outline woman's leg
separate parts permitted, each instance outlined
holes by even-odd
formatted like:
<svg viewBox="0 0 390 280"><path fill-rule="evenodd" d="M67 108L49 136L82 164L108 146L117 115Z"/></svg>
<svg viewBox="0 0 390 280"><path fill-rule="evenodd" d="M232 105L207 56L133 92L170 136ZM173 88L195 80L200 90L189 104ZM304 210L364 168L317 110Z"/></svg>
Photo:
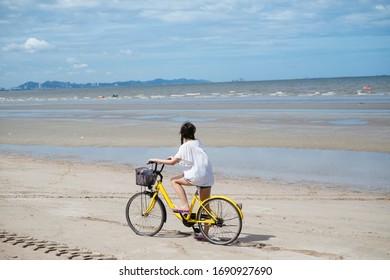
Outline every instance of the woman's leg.
<svg viewBox="0 0 390 280"><path fill-rule="evenodd" d="M202 202L206 199L210 197L211 193L211 187L202 187L204 188L200 188L200 193L199 191L200 199ZM205 225L204 228L205 233L208 234L209 228L209 226ZM210 210L209 206L207 206L206 209L209 210ZM206 214L205 212L204 214ZM202 238L204 238L203 236Z"/></svg>
<svg viewBox="0 0 390 280"><path fill-rule="evenodd" d="M200 188L200 200L202 201L210 197L211 193L211 187L202 187L204 188Z"/></svg>
<svg viewBox="0 0 390 280"><path fill-rule="evenodd" d="M189 206L186 193L183 187L182 188L183 185L188 186L193 186L189 182L184 179L184 175L178 175L180 176L176 176L171 179L171 183L182 204L181 209L185 210L189 210Z"/></svg>

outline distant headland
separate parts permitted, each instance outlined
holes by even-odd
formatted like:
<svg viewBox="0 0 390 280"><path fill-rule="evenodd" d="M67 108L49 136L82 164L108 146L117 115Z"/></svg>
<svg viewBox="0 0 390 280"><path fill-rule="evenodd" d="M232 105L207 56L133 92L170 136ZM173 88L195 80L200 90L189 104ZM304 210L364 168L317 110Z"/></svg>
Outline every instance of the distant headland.
<svg viewBox="0 0 390 280"><path fill-rule="evenodd" d="M16 87L7 90L14 90L16 91L23 90L52 89L60 89L83 88L93 88L104 87L127 86L150 86L173 85L179 85L196 84L211 83L211 81L205 80L191 79L181 78L179 79L174 79L170 80L164 79L156 79L148 81L136 81L132 80L128 81L107 83L76 83L56 81L48 81L41 83L30 81ZM7 89L2 88L1 90L5 90Z"/></svg>

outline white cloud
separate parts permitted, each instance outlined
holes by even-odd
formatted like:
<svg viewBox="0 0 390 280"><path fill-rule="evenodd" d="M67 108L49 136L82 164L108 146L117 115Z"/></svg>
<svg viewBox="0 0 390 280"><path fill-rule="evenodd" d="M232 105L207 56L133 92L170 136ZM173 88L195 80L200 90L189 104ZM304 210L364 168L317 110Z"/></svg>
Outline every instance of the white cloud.
<svg viewBox="0 0 390 280"><path fill-rule="evenodd" d="M296 18L296 14L294 11L290 10L285 10L283 11L277 11L273 13L266 15L268 14L264 14L264 17L267 19L275 21L286 21L293 20Z"/></svg>
<svg viewBox="0 0 390 280"><path fill-rule="evenodd" d="M132 50L128 49L122 49L121 48L120 53L125 55L128 56L132 56L133 54Z"/></svg>
<svg viewBox="0 0 390 280"><path fill-rule="evenodd" d="M377 5L376 4L375 9L379 11L390 12L390 5Z"/></svg>
<svg viewBox="0 0 390 280"><path fill-rule="evenodd" d="M67 57L67 63L72 64L74 64L78 63L78 59L77 59L73 57L69 57L68 59Z"/></svg>
<svg viewBox="0 0 390 280"><path fill-rule="evenodd" d="M97 0L58 0L54 2L56 3L44 3L38 4L39 7L43 9L52 9L52 8L56 9L77 8L94 8L104 4L104 2Z"/></svg>
<svg viewBox="0 0 390 280"><path fill-rule="evenodd" d="M210 11L194 10L144 10L140 12L140 16L144 18L151 19L157 19L169 23L187 23L195 21L203 20L208 21L216 18L219 16Z"/></svg>
<svg viewBox="0 0 390 280"><path fill-rule="evenodd" d="M40 40L35 38L28 38L25 43L21 44L12 43L3 48L3 51L23 51L29 53L34 53L40 51L48 50L53 48L53 45L50 44L44 40Z"/></svg>
<svg viewBox="0 0 390 280"><path fill-rule="evenodd" d="M73 64L72 67L75 69L84 69L88 68L88 64L84 63L75 63L77 64Z"/></svg>
<svg viewBox="0 0 390 280"><path fill-rule="evenodd" d="M66 60L66 62L70 65L71 69L78 70L85 70L86 73L92 73L88 71L93 71L87 68L90 66L86 63L83 63L79 61L80 60L74 57L68 57ZM73 71L70 73L74 73Z"/></svg>
<svg viewBox="0 0 390 280"><path fill-rule="evenodd" d="M31 0L17 0L19 1L11 0L4 0L0 1L0 6L2 6L6 7L10 10L12 11L16 11L23 10L26 6L31 4L30 1Z"/></svg>
<svg viewBox="0 0 390 280"><path fill-rule="evenodd" d="M389 14L390 16L390 5L375 5L375 6L363 11L358 11L354 13L346 14L341 18L347 23L353 26L353 27L358 26L364 29L371 28L383 27L388 28L390 21Z"/></svg>

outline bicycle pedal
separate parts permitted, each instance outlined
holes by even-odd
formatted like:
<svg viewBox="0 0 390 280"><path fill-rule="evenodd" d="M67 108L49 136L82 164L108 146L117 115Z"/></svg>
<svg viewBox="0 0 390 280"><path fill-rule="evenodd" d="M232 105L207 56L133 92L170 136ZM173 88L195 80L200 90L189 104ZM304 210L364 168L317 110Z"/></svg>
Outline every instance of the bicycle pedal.
<svg viewBox="0 0 390 280"><path fill-rule="evenodd" d="M192 227L195 234L196 233L197 234L201 232L199 228L197 227L192 226L194 227Z"/></svg>

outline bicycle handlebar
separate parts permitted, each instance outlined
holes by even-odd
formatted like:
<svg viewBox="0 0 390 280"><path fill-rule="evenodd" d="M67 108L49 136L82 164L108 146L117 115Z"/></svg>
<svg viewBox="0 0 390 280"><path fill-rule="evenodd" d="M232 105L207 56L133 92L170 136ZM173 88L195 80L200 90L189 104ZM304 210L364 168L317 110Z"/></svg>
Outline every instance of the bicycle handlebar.
<svg viewBox="0 0 390 280"><path fill-rule="evenodd" d="M150 161L146 164L150 165L148 164L154 164L153 173L154 173L160 176L160 177L162 181L163 177L162 172L165 166L165 164L161 164L156 162ZM162 165L161 166L160 170L157 170L158 165Z"/></svg>

